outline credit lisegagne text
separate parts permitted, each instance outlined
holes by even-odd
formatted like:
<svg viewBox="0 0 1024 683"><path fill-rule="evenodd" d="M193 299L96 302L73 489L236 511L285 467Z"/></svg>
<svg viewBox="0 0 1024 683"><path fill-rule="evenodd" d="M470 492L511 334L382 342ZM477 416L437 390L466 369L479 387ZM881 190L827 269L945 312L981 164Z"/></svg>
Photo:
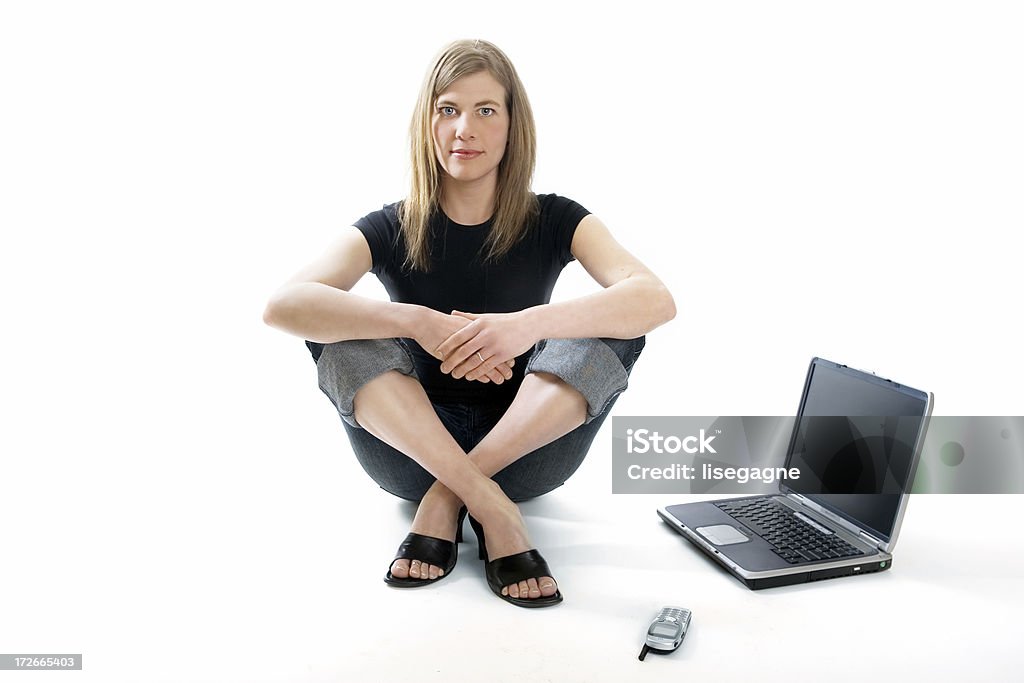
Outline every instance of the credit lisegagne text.
<svg viewBox="0 0 1024 683"><path fill-rule="evenodd" d="M635 464L631 465L627 468L627 476L633 480L699 480L712 481L717 480L734 481L742 484L751 481L761 481L768 483L784 480L799 480L800 473L798 468L770 467L759 468L755 467L724 467L703 463L698 470L697 466L674 463L663 467L647 467Z"/></svg>

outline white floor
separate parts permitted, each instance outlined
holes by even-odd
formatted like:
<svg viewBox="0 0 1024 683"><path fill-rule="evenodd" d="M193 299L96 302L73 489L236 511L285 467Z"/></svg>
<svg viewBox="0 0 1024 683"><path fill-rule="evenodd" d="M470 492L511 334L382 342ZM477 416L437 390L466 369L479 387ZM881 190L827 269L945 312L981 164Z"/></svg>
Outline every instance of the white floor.
<svg viewBox="0 0 1024 683"><path fill-rule="evenodd" d="M119 463L117 477L91 471L92 490L70 487L59 507L22 499L20 525L8 528L0 644L9 653L83 653L84 671L33 674L40 681L445 681L609 681L636 680L819 680L823 670L830 680L895 680L926 672L931 680L1008 680L1016 669L1020 611L1024 604L1024 546L1016 533L975 528L981 519L1017 520L1024 511L1024 496L917 496L910 507L891 572L754 593L726 575L661 523L653 510L669 501L656 496L613 496L610 492L610 439L604 430L580 473L558 492L523 506L534 540L552 565L566 598L560 607L542 610L516 609L488 593L469 526L459 565L444 583L417 590L390 589L380 580L411 518L414 508L379 491L345 451L344 434L313 392L298 393L290 416L252 420L252 433L189 450L183 441L166 453L158 446ZM636 661L648 620L663 605L682 605L695 611L691 633L676 654ZM79 474L103 465L98 461L79 464ZM0 672L0 680L14 680L19 674Z"/></svg>

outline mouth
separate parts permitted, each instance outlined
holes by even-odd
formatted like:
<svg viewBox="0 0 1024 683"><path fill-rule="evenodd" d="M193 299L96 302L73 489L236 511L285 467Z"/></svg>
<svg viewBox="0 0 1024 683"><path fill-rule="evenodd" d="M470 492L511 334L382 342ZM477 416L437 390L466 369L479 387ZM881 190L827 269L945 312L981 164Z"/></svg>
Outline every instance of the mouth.
<svg viewBox="0 0 1024 683"><path fill-rule="evenodd" d="M473 159L484 153L481 151L466 149L455 149L451 151L451 155L457 159L466 160Z"/></svg>

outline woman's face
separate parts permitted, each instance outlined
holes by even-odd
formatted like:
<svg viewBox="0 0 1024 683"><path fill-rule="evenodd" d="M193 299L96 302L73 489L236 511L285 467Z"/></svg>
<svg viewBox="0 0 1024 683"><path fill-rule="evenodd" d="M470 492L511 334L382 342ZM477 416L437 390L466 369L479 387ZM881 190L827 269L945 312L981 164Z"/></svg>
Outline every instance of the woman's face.
<svg viewBox="0 0 1024 683"><path fill-rule="evenodd" d="M504 155L509 129L509 113L506 106L506 93L501 85L487 70L461 77L437 97L432 118L433 141L439 163L450 178L458 182L496 181L499 164Z"/></svg>

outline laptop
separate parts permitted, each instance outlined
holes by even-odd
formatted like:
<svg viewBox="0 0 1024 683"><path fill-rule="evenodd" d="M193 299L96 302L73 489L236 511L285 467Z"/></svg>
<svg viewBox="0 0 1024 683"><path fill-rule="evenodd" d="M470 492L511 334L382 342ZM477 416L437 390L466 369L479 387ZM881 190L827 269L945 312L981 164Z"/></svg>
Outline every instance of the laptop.
<svg viewBox="0 0 1024 683"><path fill-rule="evenodd" d="M785 468L798 467L800 478L779 481L779 493L666 506L657 512L666 523L753 590L884 571L892 567L892 554L906 509L932 409L934 395L820 358L813 358L809 367L786 458Z"/></svg>

